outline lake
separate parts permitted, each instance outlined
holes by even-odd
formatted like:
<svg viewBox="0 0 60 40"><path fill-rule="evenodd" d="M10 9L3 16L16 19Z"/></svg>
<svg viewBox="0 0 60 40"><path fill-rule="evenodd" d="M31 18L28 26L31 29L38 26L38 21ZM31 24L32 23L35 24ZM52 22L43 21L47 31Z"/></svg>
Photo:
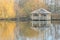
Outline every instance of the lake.
<svg viewBox="0 0 60 40"><path fill-rule="evenodd" d="M0 21L0 40L60 40L60 21L52 21L49 26L50 27L46 27L44 24L44 27L33 27L31 26L31 22L27 22L13 21L8 21L4 20L6 21ZM49 22L48 20L47 22ZM42 21L41 20L41 22L42 22Z"/></svg>

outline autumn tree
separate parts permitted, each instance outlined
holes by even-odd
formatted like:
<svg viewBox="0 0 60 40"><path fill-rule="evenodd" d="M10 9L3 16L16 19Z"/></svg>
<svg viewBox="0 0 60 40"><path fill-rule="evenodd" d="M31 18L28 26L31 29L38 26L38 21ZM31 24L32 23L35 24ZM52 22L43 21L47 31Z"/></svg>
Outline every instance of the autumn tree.
<svg viewBox="0 0 60 40"><path fill-rule="evenodd" d="M46 10L47 6L45 4L44 0L39 0L41 1L37 0L27 0L29 1L21 2L17 3L20 5L17 6L19 6L18 10L20 7L19 14L20 12L20 16L21 14L24 15L28 15L33 11L40 8L45 8Z"/></svg>
<svg viewBox="0 0 60 40"><path fill-rule="evenodd" d="M4 18L14 18L15 17L14 6L14 0L0 0L0 14L3 14L0 16L3 18L3 17L2 15L6 15L4 17Z"/></svg>

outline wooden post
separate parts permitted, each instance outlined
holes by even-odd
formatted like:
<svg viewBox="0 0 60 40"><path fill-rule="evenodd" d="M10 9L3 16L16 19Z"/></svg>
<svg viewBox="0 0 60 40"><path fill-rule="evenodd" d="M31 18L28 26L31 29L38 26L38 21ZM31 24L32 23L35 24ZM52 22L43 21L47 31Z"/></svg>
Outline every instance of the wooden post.
<svg viewBox="0 0 60 40"><path fill-rule="evenodd" d="M39 28L40 26L40 13L39 15Z"/></svg>
<svg viewBox="0 0 60 40"><path fill-rule="evenodd" d="M33 26L33 13L32 15L32 28Z"/></svg>

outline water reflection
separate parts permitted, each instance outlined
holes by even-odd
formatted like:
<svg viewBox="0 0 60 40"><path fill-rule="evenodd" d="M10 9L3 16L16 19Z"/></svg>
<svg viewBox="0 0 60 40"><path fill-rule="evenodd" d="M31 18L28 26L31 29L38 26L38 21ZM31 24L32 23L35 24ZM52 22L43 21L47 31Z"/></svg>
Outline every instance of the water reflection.
<svg viewBox="0 0 60 40"><path fill-rule="evenodd" d="M14 40L14 30L16 25L15 21L0 21L0 40Z"/></svg>
<svg viewBox="0 0 60 40"><path fill-rule="evenodd" d="M0 38L2 40L6 39L6 40L14 40L15 38L16 40L60 40L59 38L60 38L60 21L53 21L51 22L51 21L39 21L39 22L37 22L39 25L35 27L34 26L32 26L32 22L17 22L17 21L0 21ZM34 22L34 24L37 24ZM43 25L42 27L41 25ZM42 24L40 25L40 24ZM45 24L45 25L44 25ZM39 26L40 25L40 26Z"/></svg>

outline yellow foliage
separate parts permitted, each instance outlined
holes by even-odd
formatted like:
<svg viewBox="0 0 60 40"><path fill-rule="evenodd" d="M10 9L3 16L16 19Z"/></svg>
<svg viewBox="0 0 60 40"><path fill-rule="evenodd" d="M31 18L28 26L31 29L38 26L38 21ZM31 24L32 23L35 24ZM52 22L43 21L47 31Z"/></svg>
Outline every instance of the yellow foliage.
<svg viewBox="0 0 60 40"><path fill-rule="evenodd" d="M0 14L2 14L2 15L1 16L3 19L3 15L2 17L3 14L5 15L4 18L10 18L15 17L16 13L15 15L14 6L14 0L4 0L0 1ZM2 12L1 13L1 11L2 11Z"/></svg>
<svg viewBox="0 0 60 40"><path fill-rule="evenodd" d="M27 10L28 9L32 11L35 10L39 8L45 8L46 10L46 6L43 0L38 1L40 0L31 0L24 5L24 6Z"/></svg>

